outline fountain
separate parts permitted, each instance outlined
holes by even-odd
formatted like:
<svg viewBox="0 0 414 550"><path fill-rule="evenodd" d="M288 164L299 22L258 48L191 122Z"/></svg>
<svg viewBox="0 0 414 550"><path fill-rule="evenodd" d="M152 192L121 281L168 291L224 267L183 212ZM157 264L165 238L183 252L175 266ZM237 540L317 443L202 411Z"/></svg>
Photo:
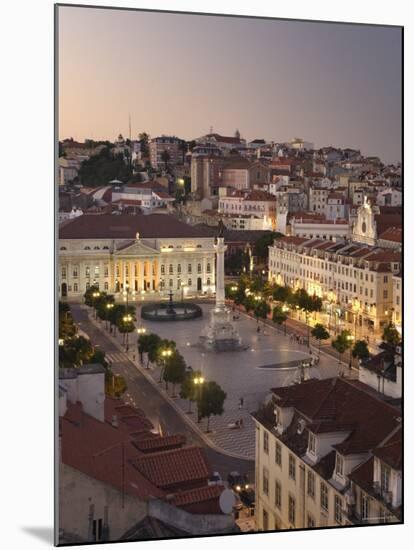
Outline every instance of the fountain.
<svg viewBox="0 0 414 550"><path fill-rule="evenodd" d="M202 316L202 308L196 304L189 302L173 302L173 293L170 289L168 303L162 302L151 303L143 305L141 309L141 317L146 320L153 321L174 321L191 320Z"/></svg>
<svg viewBox="0 0 414 550"><path fill-rule="evenodd" d="M200 343L205 349L213 351L233 351L245 349L236 328L230 319L230 310L226 307L225 302L224 269L224 253L227 247L224 243L223 231L224 225L220 219L219 228L219 232L214 247L216 251L216 301L215 306L212 310L209 324L203 331L200 337Z"/></svg>

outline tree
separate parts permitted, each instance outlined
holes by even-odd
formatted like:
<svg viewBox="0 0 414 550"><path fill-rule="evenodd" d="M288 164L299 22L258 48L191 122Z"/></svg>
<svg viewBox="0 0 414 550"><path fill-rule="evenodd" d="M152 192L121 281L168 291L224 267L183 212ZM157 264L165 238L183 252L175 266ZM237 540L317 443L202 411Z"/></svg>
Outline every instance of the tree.
<svg viewBox="0 0 414 550"><path fill-rule="evenodd" d="M111 369L108 367L105 371L105 394L112 397L121 397L126 390L127 386L125 379L120 375L114 375Z"/></svg>
<svg viewBox="0 0 414 550"><path fill-rule="evenodd" d="M274 300L281 303L286 303L288 300L290 293L291 295L291 291L290 287L276 285L272 290L272 294L273 300Z"/></svg>
<svg viewBox="0 0 414 550"><path fill-rule="evenodd" d="M351 347L351 336L349 331L345 330L343 330L337 337L336 339L332 341L332 346L338 353L338 363L340 363L342 354L348 349Z"/></svg>
<svg viewBox="0 0 414 550"><path fill-rule="evenodd" d="M69 305L65 302L59 302L59 339L64 340L72 338L77 334L77 328L73 321Z"/></svg>
<svg viewBox="0 0 414 550"><path fill-rule="evenodd" d="M179 394L182 399L187 399L189 403L189 408L187 412L191 414L191 403L197 400L197 388L194 379L201 377L201 371L191 371L186 374L184 379L181 385L180 394Z"/></svg>
<svg viewBox="0 0 414 550"><path fill-rule="evenodd" d="M361 360L369 359L370 355L370 354L367 343L365 340L358 340L360 341L356 341L353 347L352 352L352 356Z"/></svg>
<svg viewBox="0 0 414 550"><path fill-rule="evenodd" d="M285 334L286 332L286 322L288 317L287 313L283 310L283 308L279 306L274 306L272 314L272 318L273 322L279 325L285 324Z"/></svg>
<svg viewBox="0 0 414 550"><path fill-rule="evenodd" d="M226 398L226 394L218 384L212 380L208 382L204 383L197 399L197 405L200 419L207 418L207 433L209 430L209 423L211 415L222 415L224 411L223 405Z"/></svg>
<svg viewBox="0 0 414 550"><path fill-rule="evenodd" d="M258 301L257 302L254 309L254 314L258 323L260 318L261 319L265 320L270 312L270 307L268 303L264 300L262 299Z"/></svg>
<svg viewBox="0 0 414 550"><path fill-rule="evenodd" d="M398 345L399 345L401 341L401 337L400 334L393 323L391 322L384 326L382 337L384 342L385 342L394 348Z"/></svg>
<svg viewBox="0 0 414 550"><path fill-rule="evenodd" d="M254 246L254 254L258 259L258 260L266 263L268 258L269 252L269 248L273 243L274 240L279 238L284 235L278 232L272 232L270 231L255 241Z"/></svg>
<svg viewBox="0 0 414 550"><path fill-rule="evenodd" d="M146 368L148 368L150 361L155 363L157 350L161 342L161 338L157 334L152 333L148 334L141 334L138 339L138 350L142 363L143 354L147 352L147 364Z"/></svg>
<svg viewBox="0 0 414 550"><path fill-rule="evenodd" d="M163 374L163 378L166 383L166 387L168 390L168 384L169 382L173 384L173 397L175 397L175 385L182 383L185 378L186 370L186 364L184 359L182 355L176 350L175 350L171 357L167 358Z"/></svg>
<svg viewBox="0 0 414 550"><path fill-rule="evenodd" d="M326 340L329 339L330 335L328 331L325 327L325 326L317 322L311 331L312 336L319 342L318 348L319 354L320 355L321 344L322 340Z"/></svg>
<svg viewBox="0 0 414 550"><path fill-rule="evenodd" d="M110 147L105 145L99 153L82 162L79 169L79 179L84 186L91 187L97 187L107 185L110 180L117 179L126 182L132 174L130 166L125 163L123 153L113 154Z"/></svg>

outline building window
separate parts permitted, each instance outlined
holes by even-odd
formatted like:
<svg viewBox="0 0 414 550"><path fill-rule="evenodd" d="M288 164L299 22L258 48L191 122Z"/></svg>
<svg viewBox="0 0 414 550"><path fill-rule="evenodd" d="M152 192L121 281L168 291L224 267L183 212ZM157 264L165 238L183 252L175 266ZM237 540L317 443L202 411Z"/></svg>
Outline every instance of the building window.
<svg viewBox="0 0 414 550"><path fill-rule="evenodd" d="M281 467L282 465L282 448L280 443L276 441L275 448L275 463L279 466Z"/></svg>
<svg viewBox="0 0 414 550"><path fill-rule="evenodd" d="M289 454L289 478L293 479L294 481L296 478L296 462L295 457L291 454Z"/></svg>
<svg viewBox="0 0 414 550"><path fill-rule="evenodd" d="M211 273L211 264L209 263L207 263L206 269L207 273Z"/></svg>
<svg viewBox="0 0 414 550"><path fill-rule="evenodd" d="M86 277L90 277L90 268L91 267L87 266L85 268L85 275Z"/></svg>
<svg viewBox="0 0 414 550"><path fill-rule="evenodd" d="M312 498L316 497L315 496L315 474L310 470L308 470L307 481L307 494Z"/></svg>
<svg viewBox="0 0 414 550"><path fill-rule="evenodd" d="M201 264L199 263L197 266L197 272L200 273L202 272Z"/></svg>
<svg viewBox="0 0 414 550"><path fill-rule="evenodd" d="M73 286L74 292L77 292L78 290L78 284L76 283L75 282Z"/></svg>
<svg viewBox="0 0 414 550"><path fill-rule="evenodd" d="M268 432L264 431L263 434L263 449L265 454L269 454L269 437Z"/></svg>
<svg viewBox="0 0 414 550"><path fill-rule="evenodd" d="M368 520L369 516L369 500L367 496L362 493L361 494L361 501L360 505L361 511L361 519L364 521Z"/></svg>
<svg viewBox="0 0 414 550"><path fill-rule="evenodd" d="M161 264L161 275L165 275L165 265L163 264Z"/></svg>
<svg viewBox="0 0 414 550"><path fill-rule="evenodd" d="M336 454L336 458L335 471L337 475L342 476L343 476L343 457L337 453Z"/></svg>
<svg viewBox="0 0 414 550"><path fill-rule="evenodd" d="M307 517L307 527L310 528L314 528L315 526L315 521L314 517L310 514L308 514Z"/></svg>
<svg viewBox="0 0 414 550"><path fill-rule="evenodd" d="M192 272L192 264L188 264L188 273L191 274Z"/></svg>
<svg viewBox="0 0 414 550"><path fill-rule="evenodd" d="M314 454L316 446L315 445L315 436L313 433L309 432L308 441L308 452Z"/></svg>
<svg viewBox="0 0 414 550"><path fill-rule="evenodd" d="M105 282L104 285L104 290L108 290L108 282Z"/></svg>
<svg viewBox="0 0 414 550"><path fill-rule="evenodd" d="M78 269L79 268L75 267L73 269L73 277L77 278L78 276Z"/></svg>
<svg viewBox="0 0 414 550"><path fill-rule="evenodd" d="M266 495L270 494L269 493L269 481L268 472L267 468L263 468L263 493Z"/></svg>
<svg viewBox="0 0 414 550"><path fill-rule="evenodd" d="M268 512L265 510L263 510L263 530L266 531L269 529L269 519Z"/></svg>
<svg viewBox="0 0 414 550"><path fill-rule="evenodd" d="M92 531L93 542L94 541L98 541L102 540L102 528L103 524L102 519L97 519L99 520L93 520Z"/></svg>
<svg viewBox="0 0 414 550"><path fill-rule="evenodd" d="M179 273L180 275L181 271L181 264L178 264L177 267L177 273Z"/></svg>
<svg viewBox="0 0 414 550"><path fill-rule="evenodd" d="M328 489L325 483L321 482L320 489L320 504L322 509L326 511L328 511Z"/></svg>
<svg viewBox="0 0 414 550"><path fill-rule="evenodd" d="M192 279L188 279L188 286L191 287L192 285Z"/></svg>
<svg viewBox="0 0 414 550"><path fill-rule="evenodd" d="M169 264L169 274L173 274L173 265L171 264Z"/></svg>
<svg viewBox="0 0 414 550"><path fill-rule="evenodd" d="M337 495L335 495L334 500L334 508L335 520L338 524L342 524L342 499Z"/></svg>
<svg viewBox="0 0 414 550"><path fill-rule="evenodd" d="M288 515L289 521L294 527L295 525L296 503L294 497L291 495L289 495L288 506Z"/></svg>
<svg viewBox="0 0 414 550"><path fill-rule="evenodd" d="M384 493L389 491L390 481L390 468L386 465L383 463L381 463L380 474L381 472L381 491Z"/></svg>
<svg viewBox="0 0 414 550"><path fill-rule="evenodd" d="M62 267L61 270L61 275L63 279L66 279L66 267Z"/></svg>
<svg viewBox="0 0 414 550"><path fill-rule="evenodd" d="M281 485L279 481L276 481L275 484L275 506L280 509L281 509L282 497L282 489Z"/></svg>

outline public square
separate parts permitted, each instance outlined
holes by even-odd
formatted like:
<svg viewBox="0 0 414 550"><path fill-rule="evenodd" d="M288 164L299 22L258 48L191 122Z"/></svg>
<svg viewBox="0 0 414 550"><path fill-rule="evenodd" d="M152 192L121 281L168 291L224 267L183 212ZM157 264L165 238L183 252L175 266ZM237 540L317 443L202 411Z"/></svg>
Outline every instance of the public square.
<svg viewBox="0 0 414 550"><path fill-rule="evenodd" d="M200 370L205 380L215 380L227 394L222 417L211 417L209 438L224 451L246 458L253 459L255 442L253 422L249 414L258 408L270 392L270 388L291 384L298 375L298 366L302 361L310 358L309 349L304 345L299 344L270 326L264 326L260 322L260 332L257 332L257 322L241 312L235 323L247 349L233 352L207 352L199 344L199 337L210 317L211 304L202 304L203 318L185 322L158 322L143 321L140 317L140 307L137 305L137 324L162 337L174 340L189 366L196 370ZM337 375L340 366L334 358L321 355L319 366L308 369L310 377L325 378ZM188 403L178 397L176 401L184 411L188 411ZM150 370L155 380L159 379L159 368ZM242 420L242 428L228 428L238 420ZM205 428L204 420L201 427Z"/></svg>

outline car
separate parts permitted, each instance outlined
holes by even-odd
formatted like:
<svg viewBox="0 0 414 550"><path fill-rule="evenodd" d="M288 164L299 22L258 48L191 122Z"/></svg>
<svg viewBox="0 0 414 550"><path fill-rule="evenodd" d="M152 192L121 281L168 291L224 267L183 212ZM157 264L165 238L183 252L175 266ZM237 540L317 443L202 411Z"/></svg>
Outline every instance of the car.
<svg viewBox="0 0 414 550"><path fill-rule="evenodd" d="M216 471L209 477L208 481L208 485L210 486L219 485L223 485L223 481L220 474Z"/></svg>
<svg viewBox="0 0 414 550"><path fill-rule="evenodd" d="M248 489L249 485L248 478L246 474L241 475L238 471L234 471L229 474L227 479L229 488L233 489L235 492L239 493L243 489Z"/></svg>

